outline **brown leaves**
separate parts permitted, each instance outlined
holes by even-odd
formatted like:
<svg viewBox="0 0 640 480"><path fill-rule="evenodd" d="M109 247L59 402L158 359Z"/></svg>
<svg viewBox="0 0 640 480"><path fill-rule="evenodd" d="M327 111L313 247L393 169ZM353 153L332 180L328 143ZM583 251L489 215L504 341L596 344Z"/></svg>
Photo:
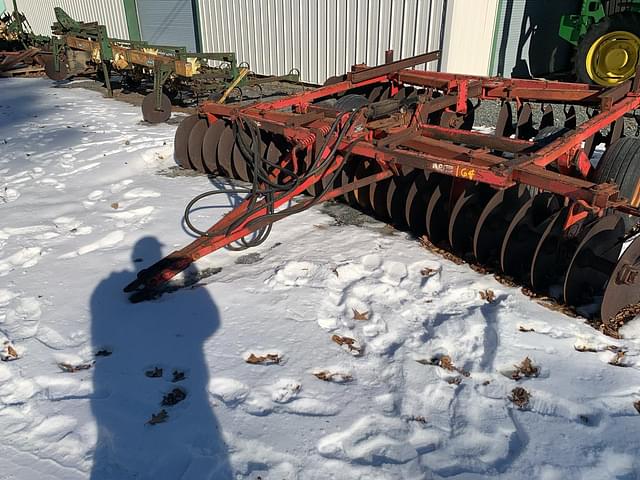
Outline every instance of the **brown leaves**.
<svg viewBox="0 0 640 480"><path fill-rule="evenodd" d="M537 377L539 373L539 368L533 364L529 357L525 357L521 364L515 366L515 371L512 373L511 378L517 381L525 377Z"/></svg>
<svg viewBox="0 0 640 480"><path fill-rule="evenodd" d="M496 273L495 272L494 277L497 281L503 285L511 287L517 287L518 283L511 277Z"/></svg>
<svg viewBox="0 0 640 480"><path fill-rule="evenodd" d="M439 357L435 357L431 359L421 359L415 360L419 363L426 365L433 365L438 366L446 370L450 371L454 371L459 373L465 377L469 377L470 373L460 368L455 366L452 361L450 356L446 355L443 355ZM458 384L460 382L452 382Z"/></svg>
<svg viewBox="0 0 640 480"><path fill-rule="evenodd" d="M64 372L69 373L75 373L81 371L90 369L93 364L92 363L88 363L76 365L68 364L70 363L61 362L56 365Z"/></svg>
<svg viewBox="0 0 640 480"><path fill-rule="evenodd" d="M119 203L117 202L115 202L110 205L113 210L114 208L114 210L119 208Z"/></svg>
<svg viewBox="0 0 640 480"><path fill-rule="evenodd" d="M168 414L166 410L162 409L161 411L156 414L152 414L150 420L146 422L146 424L153 425L166 422L169 418Z"/></svg>
<svg viewBox="0 0 640 480"><path fill-rule="evenodd" d="M420 238L420 245L424 248L445 258L449 260L458 265L465 263L464 260L448 251L444 249L438 247L433 244L425 235Z"/></svg>
<svg viewBox="0 0 640 480"><path fill-rule="evenodd" d="M407 419L405 420L410 421L417 422L422 424L426 424L427 422L426 418L423 416L410 416L405 418Z"/></svg>
<svg viewBox="0 0 640 480"><path fill-rule="evenodd" d="M163 376L163 369L158 367L154 367L153 369L145 371L145 376L149 377L150 378L158 378Z"/></svg>
<svg viewBox="0 0 640 480"><path fill-rule="evenodd" d="M354 308L352 309L353 313L353 319L359 321L365 321L369 320L368 316L369 312L368 311L362 312L360 312L356 309Z"/></svg>
<svg viewBox="0 0 640 480"><path fill-rule="evenodd" d="M363 348L357 344L356 340L352 338L338 335L332 335L331 340L339 345L344 347L351 353L355 356L360 356L363 352Z"/></svg>
<svg viewBox="0 0 640 480"><path fill-rule="evenodd" d="M186 398L187 394L183 389L179 388L175 388L164 396L161 405L164 406L173 406L182 401Z"/></svg>
<svg viewBox="0 0 640 480"><path fill-rule="evenodd" d="M488 289L480 291L479 290L479 294L482 300L484 300L488 303L492 303L494 302L496 298L495 294L492 290Z"/></svg>
<svg viewBox="0 0 640 480"><path fill-rule="evenodd" d="M509 398L514 404L520 408L526 408L532 395L528 391L521 387L517 387L513 389Z"/></svg>
<svg viewBox="0 0 640 480"><path fill-rule="evenodd" d="M519 331L522 332L526 333L531 332L535 332L535 329L533 328L527 327L520 325L518 328Z"/></svg>
<svg viewBox="0 0 640 480"><path fill-rule="evenodd" d="M256 355L252 353L245 359L246 363L257 365L256 364L266 365L277 364L281 362L282 358L279 354L273 353L269 353L265 355Z"/></svg>
<svg viewBox="0 0 640 480"><path fill-rule="evenodd" d="M623 363L623 362L625 355L625 351L620 350L616 352L614 356L608 363L613 366L623 367L627 367L628 365Z"/></svg>
<svg viewBox="0 0 640 480"><path fill-rule="evenodd" d="M5 341L3 347L3 348L0 352L0 360L8 362L9 361L13 361L19 358L19 356L13 345L9 341Z"/></svg>
<svg viewBox="0 0 640 480"><path fill-rule="evenodd" d="M618 339L622 338L619 330L623 325L637 316L640 315L640 302L634 305L630 305L624 308L613 317L610 319L604 320L599 326L599 330L606 335Z"/></svg>
<svg viewBox="0 0 640 480"><path fill-rule="evenodd" d="M313 372L313 375L317 378L324 381L329 382L342 383L346 383L352 381L353 377L349 374L337 372L332 372L324 370L317 372Z"/></svg>
<svg viewBox="0 0 640 480"><path fill-rule="evenodd" d="M455 368L451 359L448 355L444 355L438 360L438 364L440 367L450 371L455 371Z"/></svg>
<svg viewBox="0 0 640 480"><path fill-rule="evenodd" d="M436 269L430 268L428 267L424 267L420 272L423 277L429 278L436 274L439 271Z"/></svg>

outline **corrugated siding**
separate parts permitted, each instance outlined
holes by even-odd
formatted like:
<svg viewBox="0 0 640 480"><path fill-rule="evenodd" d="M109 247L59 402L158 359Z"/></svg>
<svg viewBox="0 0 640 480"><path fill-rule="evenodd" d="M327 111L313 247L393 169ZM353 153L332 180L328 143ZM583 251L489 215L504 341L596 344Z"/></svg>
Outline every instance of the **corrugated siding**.
<svg viewBox="0 0 640 480"><path fill-rule="evenodd" d="M376 65L384 62L384 51L390 48L394 50L396 59L438 49L443 0L199 0L199 10L203 50L211 52L235 51L240 61L248 62L253 71L263 74L284 74L293 68L300 69L304 82L321 83L327 78L345 72L355 63Z"/></svg>
<svg viewBox="0 0 640 480"><path fill-rule="evenodd" d="M142 40L158 45L184 46L189 51L196 51L195 28L191 0L137 0L136 3Z"/></svg>
<svg viewBox="0 0 640 480"><path fill-rule="evenodd" d="M458 73L484 75L488 73L491 61L491 55L498 4L497 0L449 0L444 51L443 70Z"/></svg>
<svg viewBox="0 0 640 480"><path fill-rule="evenodd" d="M508 2L501 2L500 8L498 14L497 30L495 33L497 39L493 62L493 69L492 74L503 76L510 76L516 64L520 50L522 59L527 61L528 45L520 45L522 40L528 44L528 38L521 38L521 32L523 20L525 16L526 0L515 0Z"/></svg>
<svg viewBox="0 0 640 480"><path fill-rule="evenodd" d="M123 0L102 0L98 1L80 0L18 0L18 7L26 16L35 33L45 35L51 35L51 26L55 20L54 7L62 7L74 20L89 22L97 21L98 23L106 25L109 36L113 38L129 39Z"/></svg>

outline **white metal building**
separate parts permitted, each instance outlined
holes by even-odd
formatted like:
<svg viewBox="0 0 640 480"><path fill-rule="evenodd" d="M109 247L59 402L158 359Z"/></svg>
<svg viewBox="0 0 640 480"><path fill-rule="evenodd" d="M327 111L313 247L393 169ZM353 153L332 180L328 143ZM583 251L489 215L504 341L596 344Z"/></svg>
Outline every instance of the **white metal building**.
<svg viewBox="0 0 640 480"><path fill-rule="evenodd" d="M248 62L253 70L262 74L284 74L293 68L300 69L304 82L321 83L328 77L343 73L354 63L378 64L383 62L385 49L393 49L397 59L442 48L443 53L440 66L442 70L462 73L489 74L495 56L493 49L497 17L500 13L500 0L18 0L18 7L27 17L36 33L49 34L54 19L53 6L60 6L75 19L106 24L110 37L140 39L157 44L186 46L191 51L235 51L240 61Z"/></svg>

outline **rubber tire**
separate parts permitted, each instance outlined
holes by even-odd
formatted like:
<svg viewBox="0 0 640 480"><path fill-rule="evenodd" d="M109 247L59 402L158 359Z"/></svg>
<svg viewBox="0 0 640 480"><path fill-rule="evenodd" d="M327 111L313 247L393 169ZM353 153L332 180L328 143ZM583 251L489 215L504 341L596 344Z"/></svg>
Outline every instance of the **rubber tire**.
<svg viewBox="0 0 640 480"><path fill-rule="evenodd" d="M628 31L640 37L640 13L625 12L606 17L589 29L578 45L575 58L574 71L578 82L596 85L596 83L590 78L586 68L586 61L589 50L593 44L602 36L613 31Z"/></svg>
<svg viewBox="0 0 640 480"><path fill-rule="evenodd" d="M621 196L630 201L640 186L640 139L633 137L623 137L612 144L603 155L598 164L593 176L593 182L598 183L612 182L619 186ZM630 216L624 219L628 226L639 221L638 217L633 220Z"/></svg>

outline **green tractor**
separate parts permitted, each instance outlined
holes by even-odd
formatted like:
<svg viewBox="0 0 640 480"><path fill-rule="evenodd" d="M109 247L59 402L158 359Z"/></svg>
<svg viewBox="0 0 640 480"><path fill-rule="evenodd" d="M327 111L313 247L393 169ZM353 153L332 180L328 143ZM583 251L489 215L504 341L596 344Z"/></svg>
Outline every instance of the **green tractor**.
<svg viewBox="0 0 640 480"><path fill-rule="evenodd" d="M581 12L576 15L565 15L561 18L559 36L575 46L574 72L578 81L608 87L615 86L634 76L638 65L640 54L640 0L582 0Z"/></svg>

